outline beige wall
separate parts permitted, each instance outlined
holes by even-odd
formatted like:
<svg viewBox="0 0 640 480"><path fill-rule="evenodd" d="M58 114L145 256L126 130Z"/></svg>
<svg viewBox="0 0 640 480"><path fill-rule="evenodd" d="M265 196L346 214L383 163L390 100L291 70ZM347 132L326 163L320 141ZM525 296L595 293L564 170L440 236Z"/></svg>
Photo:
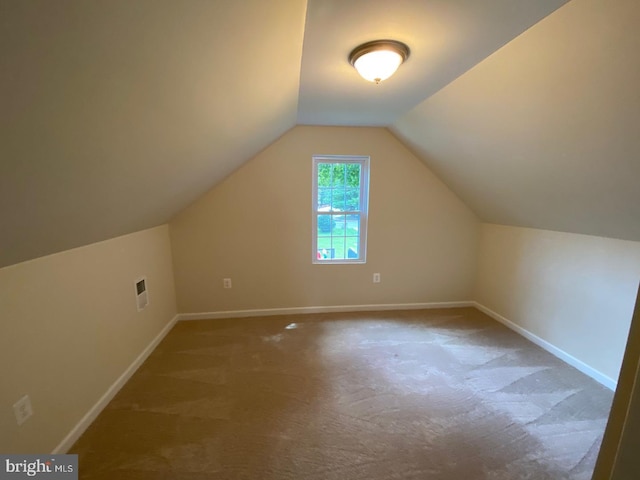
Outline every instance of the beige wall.
<svg viewBox="0 0 640 480"><path fill-rule="evenodd" d="M0 453L40 453L52 451L164 327L172 320L176 312L168 229L167 225L29 261L0 269L0 320L2 324L0 339L0 365L2 384L0 391ZM18 428L11 407L24 394L30 395L35 415ZM147 278L150 303L142 312L136 311L134 281L144 274Z"/></svg>
<svg viewBox="0 0 640 480"><path fill-rule="evenodd" d="M469 300L474 272L479 221L464 204L385 128L316 127L299 126L294 128L170 222L175 277L179 312L186 313L291 307L431 302ZM314 265L311 261L311 168L313 154L371 155L370 198L367 261L365 265ZM232 278L234 288L223 290L221 281L226 277ZM381 272L382 282L374 285L371 278L374 272Z"/></svg>
<svg viewBox="0 0 640 480"><path fill-rule="evenodd" d="M478 272L474 298L480 303L581 361L615 381L618 376L630 325L640 276L640 242L635 242L533 229L483 224L481 231Z"/></svg>

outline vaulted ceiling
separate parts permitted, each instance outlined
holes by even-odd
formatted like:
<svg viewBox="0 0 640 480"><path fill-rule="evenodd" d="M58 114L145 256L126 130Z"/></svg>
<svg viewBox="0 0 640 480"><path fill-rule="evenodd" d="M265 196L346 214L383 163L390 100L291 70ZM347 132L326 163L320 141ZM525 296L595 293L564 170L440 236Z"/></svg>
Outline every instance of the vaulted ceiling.
<svg viewBox="0 0 640 480"><path fill-rule="evenodd" d="M391 127L392 131L421 158L486 222L529 227L640 241L640 60L640 3L636 0L573 0L401 117Z"/></svg>
<svg viewBox="0 0 640 480"><path fill-rule="evenodd" d="M108 0L0 0L0 267L164 223L296 124L387 126L486 221L640 240L640 152L638 128L640 70L638 58L640 10L635 0L482 0L237 0ZM364 41L385 37L405 41L413 52L395 76L378 86L363 81L346 61L351 49Z"/></svg>
<svg viewBox="0 0 640 480"><path fill-rule="evenodd" d="M164 223L296 123L300 65L306 6L303 0L200 1L191 0L0 0L0 90L1 94L0 163L0 266L133 232Z"/></svg>
<svg viewBox="0 0 640 480"><path fill-rule="evenodd" d="M307 19L305 28L298 113L298 123L312 125L351 125L386 126L393 124L397 118L442 88L463 73L563 4L568 0L403 0L309 0L307 8ZM378 85L364 83L347 60L350 51L356 46L371 40L387 38L405 42L411 49L410 57L402 67L401 73Z"/></svg>

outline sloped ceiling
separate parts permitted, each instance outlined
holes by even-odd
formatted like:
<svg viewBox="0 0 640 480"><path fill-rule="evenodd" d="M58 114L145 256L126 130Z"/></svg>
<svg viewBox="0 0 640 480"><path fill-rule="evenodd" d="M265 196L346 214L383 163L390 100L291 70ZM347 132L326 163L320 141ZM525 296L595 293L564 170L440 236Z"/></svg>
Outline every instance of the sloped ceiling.
<svg viewBox="0 0 640 480"><path fill-rule="evenodd" d="M484 221L640 241L640 34L640 3L635 0L574 0L517 38L405 115L392 126L392 131L421 157Z"/></svg>
<svg viewBox="0 0 640 480"><path fill-rule="evenodd" d="M0 267L164 223L297 123L388 126L456 191L484 220L640 240L637 212L640 200L632 182L638 178L637 118L638 46L635 28L639 20L635 0L571 0L499 0L349 0L209 0L0 0ZM347 54L357 43L388 35L410 44L412 56L393 78L377 86L362 81L347 63Z"/></svg>
<svg viewBox="0 0 640 480"><path fill-rule="evenodd" d="M0 0L0 266L162 224L295 124L306 4L299 0L185 1L165 0Z"/></svg>
<svg viewBox="0 0 640 480"><path fill-rule="evenodd" d="M348 0L309 0L302 61L298 123L312 125L332 125L389 126L400 116L436 92L483 59L569 0ZM392 78L378 85L364 82L347 60L352 48L368 41L386 38L402 41L407 44L411 51L409 58Z"/></svg>

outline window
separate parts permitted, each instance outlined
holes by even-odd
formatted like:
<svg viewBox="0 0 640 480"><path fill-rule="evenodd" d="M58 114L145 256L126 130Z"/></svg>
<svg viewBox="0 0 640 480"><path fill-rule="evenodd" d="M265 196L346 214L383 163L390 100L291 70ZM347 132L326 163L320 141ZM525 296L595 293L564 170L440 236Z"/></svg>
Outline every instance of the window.
<svg viewBox="0 0 640 480"><path fill-rule="evenodd" d="M361 156L313 156L313 263L366 263L366 243L369 167L369 157Z"/></svg>

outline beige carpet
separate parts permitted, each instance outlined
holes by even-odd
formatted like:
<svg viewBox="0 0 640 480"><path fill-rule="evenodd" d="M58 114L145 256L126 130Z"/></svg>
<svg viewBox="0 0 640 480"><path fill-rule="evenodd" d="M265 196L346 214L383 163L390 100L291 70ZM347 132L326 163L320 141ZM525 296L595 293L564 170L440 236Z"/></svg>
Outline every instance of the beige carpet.
<svg viewBox="0 0 640 480"><path fill-rule="evenodd" d="M196 480L219 479L276 480L366 480L417 479L445 480L590 479L612 399L612 392L475 310L454 309L393 312L292 316L186 322L179 323L71 450L80 455L80 479Z"/></svg>

